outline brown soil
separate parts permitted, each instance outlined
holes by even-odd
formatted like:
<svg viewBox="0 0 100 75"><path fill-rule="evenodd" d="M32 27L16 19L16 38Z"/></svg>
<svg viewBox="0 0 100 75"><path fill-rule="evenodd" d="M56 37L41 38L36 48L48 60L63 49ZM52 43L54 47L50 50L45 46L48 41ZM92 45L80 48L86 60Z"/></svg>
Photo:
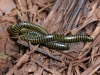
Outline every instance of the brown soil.
<svg viewBox="0 0 100 75"><path fill-rule="evenodd" d="M0 75L100 75L100 21L100 0L1 0L0 3ZM33 23L39 25L45 29L50 33L56 33L62 35L85 35L89 36L93 38L93 42L82 43L78 44L74 43L75 44L71 45L69 50L62 51L50 49L46 47L37 45L33 45L24 41L18 40L17 42L13 40L10 39L9 34L6 29L11 25L19 23L19 22L24 21L25 21Z"/></svg>

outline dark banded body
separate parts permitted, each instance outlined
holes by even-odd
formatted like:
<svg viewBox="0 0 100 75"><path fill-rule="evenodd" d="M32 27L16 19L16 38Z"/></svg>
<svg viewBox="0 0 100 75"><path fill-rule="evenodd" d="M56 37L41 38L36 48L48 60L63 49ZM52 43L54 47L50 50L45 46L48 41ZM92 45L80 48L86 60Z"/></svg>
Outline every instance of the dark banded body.
<svg viewBox="0 0 100 75"><path fill-rule="evenodd" d="M61 42L57 42L57 41L50 41L50 42L44 43L44 46L45 46L51 49L57 49L57 50L68 50L69 49L69 46L68 45ZM26 28L23 28L20 30L20 34L24 34L24 38L25 36L28 36L28 37L30 39L30 38L33 38L38 36L42 36L42 34L34 30L31 30L31 29L26 29ZM32 36L30 36L31 34ZM26 40L27 42L28 40ZM11 29L8 29L11 30ZM11 27L10 27L11 28ZM27 38L27 37L26 37Z"/></svg>
<svg viewBox="0 0 100 75"><path fill-rule="evenodd" d="M55 41L51 41L43 44L45 45L45 46L51 49L64 50L68 50L69 48L70 47L66 44L62 42Z"/></svg>
<svg viewBox="0 0 100 75"><path fill-rule="evenodd" d="M50 42L43 43L43 45L51 49L64 50L68 50L69 48L69 46L68 45L63 43L63 42L54 41L50 41ZM26 28L20 30L21 34L24 34L26 36L30 36L28 38L31 39L29 38L33 38L39 36L44 36L42 34L34 30L28 29L24 29ZM31 36L29 35L33 35Z"/></svg>
<svg viewBox="0 0 100 75"><path fill-rule="evenodd" d="M67 44L64 44L63 42L59 42L59 41L52 41L54 39L56 38L56 36L58 36L58 35L55 35L52 37L52 35L49 34L49 37L48 36L44 36L44 37L46 37L46 39L42 38L43 36L39 37L38 36L30 35L28 36L27 34L23 34L23 35L19 36L19 39L24 40L24 41L27 41L27 42L30 41L32 44L36 45L36 44L40 44L45 46L51 49L57 49L57 50L68 50L69 49L69 46ZM50 42L48 42L49 40ZM58 39L58 38L57 38ZM40 40L39 39L40 39ZM46 40L47 40L47 41ZM51 40L51 41L50 40ZM46 42L45 41L46 41Z"/></svg>
<svg viewBox="0 0 100 75"><path fill-rule="evenodd" d="M90 37L85 35L72 35L70 36L65 36L63 41L61 41L67 43L71 43L84 42L90 42L94 40Z"/></svg>
<svg viewBox="0 0 100 75"><path fill-rule="evenodd" d="M58 40L62 41L63 40L62 36L55 34L46 34L48 35L39 36L35 37L37 36L34 37L34 35L26 36L28 35L20 35L18 38L25 41L29 41L33 44L41 44L52 41L58 41Z"/></svg>
<svg viewBox="0 0 100 75"><path fill-rule="evenodd" d="M34 35L30 36L22 35L18 37L22 40L29 41L31 41L31 43L36 44L34 43L39 44L44 43L52 41L57 41L67 43L72 43L83 42L87 42L88 41L89 42L93 40L92 38L84 35L79 35L67 36L63 36L55 34L46 34L48 35L39 36L38 38L38 36L34 38Z"/></svg>
<svg viewBox="0 0 100 75"><path fill-rule="evenodd" d="M69 49L69 46L67 46L73 43L84 42L90 42L94 40L90 37L85 35L74 35L66 36L54 34L48 34L48 32L41 27L37 25L26 22L22 22L20 23L16 24L18 25L13 25L8 28L8 32L14 37L18 37L20 39L28 42L29 40L32 44L36 45L37 44L43 45L47 47L52 49L65 50Z"/></svg>
<svg viewBox="0 0 100 75"><path fill-rule="evenodd" d="M12 26L12 28L11 27L8 28L8 30L11 33L12 32L12 34L15 37L18 36L21 29L23 29L23 28L29 28L29 29L32 29L32 30L27 30L25 33L27 32L28 34L33 34L34 35L35 34L39 35L39 34L41 35L41 34L44 35L44 34L48 34L48 32L45 31L44 29L42 29L40 26L34 25L32 24L27 22L22 22L14 26ZM71 36L66 36L63 38L63 36L62 37L61 40L57 40L57 41L65 42L65 43L75 43L75 42L87 42L87 41L89 42L93 40L91 37L85 35L71 35ZM40 29L39 31L38 29ZM33 28L36 28L36 29ZM35 33L34 30L35 30ZM41 31L43 31L41 32ZM38 34L38 33L40 33ZM37 27L37 28L36 27ZM33 30L33 31L32 31ZM37 32L36 31L37 31ZM34 33L33 33L34 32ZM63 40L62 40L63 39ZM61 40L62 40L62 41Z"/></svg>
<svg viewBox="0 0 100 75"><path fill-rule="evenodd" d="M21 22L19 23L12 28L12 36L14 37L18 37L19 35L20 30L23 28L32 29L38 31L42 34L48 34L48 32L43 28L37 25L27 22Z"/></svg>
<svg viewBox="0 0 100 75"><path fill-rule="evenodd" d="M41 36L44 35L39 32L31 29L29 29L24 28L20 30L20 35L24 34L37 36Z"/></svg>

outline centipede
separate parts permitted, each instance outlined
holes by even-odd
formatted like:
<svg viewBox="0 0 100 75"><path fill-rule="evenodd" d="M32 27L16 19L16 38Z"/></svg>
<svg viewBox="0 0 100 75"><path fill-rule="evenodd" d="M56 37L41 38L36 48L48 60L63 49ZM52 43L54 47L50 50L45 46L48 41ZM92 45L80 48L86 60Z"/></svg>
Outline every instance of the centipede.
<svg viewBox="0 0 100 75"><path fill-rule="evenodd" d="M68 45L72 43L85 42L90 42L94 40L89 36L85 35L62 35L54 34L50 34L43 28L37 25L27 22L21 22L15 25L13 25L8 28L8 32L14 37L18 37L18 39L23 40L28 42L29 40L32 44L36 45L37 44L43 45L47 47L52 49L63 50L68 50L69 48L69 46Z"/></svg>

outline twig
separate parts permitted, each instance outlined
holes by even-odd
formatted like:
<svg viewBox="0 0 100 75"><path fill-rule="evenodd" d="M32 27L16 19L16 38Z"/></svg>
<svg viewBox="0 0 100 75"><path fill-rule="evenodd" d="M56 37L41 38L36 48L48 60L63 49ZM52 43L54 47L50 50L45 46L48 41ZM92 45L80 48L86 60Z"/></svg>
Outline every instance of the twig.
<svg viewBox="0 0 100 75"><path fill-rule="evenodd" d="M34 50L36 50L36 52L42 53L43 55L45 55L51 58L52 59L56 60L56 61L62 62L63 61L53 56L53 55L48 54L47 52L39 48L38 50L37 47L38 47L38 45L34 48L34 50L31 49L34 47L33 45L30 44L30 50L32 50L32 51L29 52L27 54L31 54L31 53L34 53L35 51ZM18 40L17 43L21 44L27 47L29 47L29 44L26 42L25 41ZM36 49L35 48L36 48Z"/></svg>
<svg viewBox="0 0 100 75"><path fill-rule="evenodd" d="M52 3L50 4L39 10L38 10L37 14L39 15L39 13L43 11L45 9L54 4L55 3Z"/></svg>
<svg viewBox="0 0 100 75"><path fill-rule="evenodd" d="M13 75L13 74L17 68L18 69L23 63L27 62L27 61L31 54L32 53L36 50L37 50L38 46L39 45L35 46L33 50L23 55L14 67L9 71L8 72L6 75Z"/></svg>
<svg viewBox="0 0 100 75"><path fill-rule="evenodd" d="M69 22L68 31L69 32L72 26L75 19L81 8L85 0L80 0L82 1L79 1L77 5L78 5L76 9L75 7L76 11L76 13L74 10L74 14L72 18L70 24Z"/></svg>
<svg viewBox="0 0 100 75"><path fill-rule="evenodd" d="M62 0L57 0L55 4L49 14L46 19L43 23L42 25L46 28L46 24L48 24L52 21L53 18L56 12L60 6L62 2ZM52 16L52 17L51 18L51 16ZM49 22L49 23L48 23L48 22Z"/></svg>
<svg viewBox="0 0 100 75"><path fill-rule="evenodd" d="M99 0L97 0L97 1L94 5L92 10L88 16L85 21L81 27L78 27L72 30L71 31L72 34L75 34L87 25L88 21L88 19L89 19L92 14L93 16L93 12L95 12L95 10L99 2Z"/></svg>
<svg viewBox="0 0 100 75"><path fill-rule="evenodd" d="M96 62L93 63L89 68L84 71L81 75L93 75L93 73L95 73L100 67L100 59L99 57L96 61Z"/></svg>
<svg viewBox="0 0 100 75"><path fill-rule="evenodd" d="M79 65L81 63L85 61L90 59L91 57L90 55L89 57L78 60L77 60L73 62L73 66ZM100 56L100 53L98 53L94 55L94 57L99 56Z"/></svg>
<svg viewBox="0 0 100 75"><path fill-rule="evenodd" d="M39 52L51 58L52 59L56 60L57 61L61 62L63 61L59 59L50 54L49 54L43 50L41 49L37 50L37 52Z"/></svg>
<svg viewBox="0 0 100 75"><path fill-rule="evenodd" d="M67 73L67 75L70 75L72 71L72 62L70 62Z"/></svg>
<svg viewBox="0 0 100 75"><path fill-rule="evenodd" d="M47 71L53 74L53 71L52 71L40 63L36 61L34 62L36 63L40 66L42 67Z"/></svg>

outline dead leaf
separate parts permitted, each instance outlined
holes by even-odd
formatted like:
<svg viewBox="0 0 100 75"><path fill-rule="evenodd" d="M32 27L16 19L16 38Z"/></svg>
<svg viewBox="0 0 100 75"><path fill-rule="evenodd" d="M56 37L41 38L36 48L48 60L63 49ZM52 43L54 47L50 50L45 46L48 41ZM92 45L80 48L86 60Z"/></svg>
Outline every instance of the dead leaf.
<svg viewBox="0 0 100 75"><path fill-rule="evenodd" d="M2 10L4 14L10 14L10 11L15 8L16 8L16 6L14 2L12 1L14 0L0 0L0 10Z"/></svg>
<svg viewBox="0 0 100 75"><path fill-rule="evenodd" d="M16 23L16 21L15 17L6 16L2 16L0 17L1 21L7 21L11 22Z"/></svg>
<svg viewBox="0 0 100 75"><path fill-rule="evenodd" d="M6 42L6 54L10 56L15 57L16 56L17 58L16 54L18 53L19 49L18 45L13 41L9 39L7 39Z"/></svg>

